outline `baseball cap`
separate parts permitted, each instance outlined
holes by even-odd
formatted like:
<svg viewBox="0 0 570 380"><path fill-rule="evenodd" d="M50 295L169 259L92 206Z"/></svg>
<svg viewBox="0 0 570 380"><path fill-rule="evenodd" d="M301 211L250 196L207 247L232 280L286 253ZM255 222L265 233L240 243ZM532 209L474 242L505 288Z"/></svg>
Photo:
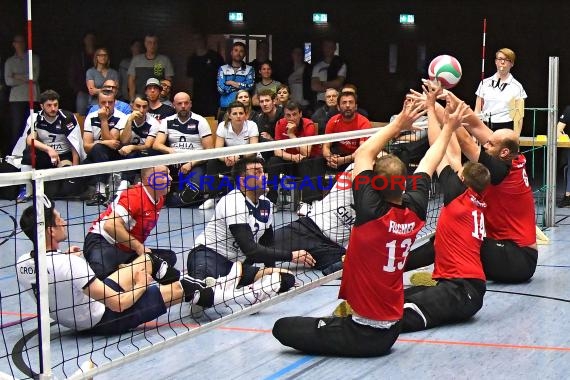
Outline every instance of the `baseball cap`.
<svg viewBox="0 0 570 380"><path fill-rule="evenodd" d="M156 78L149 78L146 82L145 89L150 86L156 86L160 88L161 88L161 86L160 81Z"/></svg>

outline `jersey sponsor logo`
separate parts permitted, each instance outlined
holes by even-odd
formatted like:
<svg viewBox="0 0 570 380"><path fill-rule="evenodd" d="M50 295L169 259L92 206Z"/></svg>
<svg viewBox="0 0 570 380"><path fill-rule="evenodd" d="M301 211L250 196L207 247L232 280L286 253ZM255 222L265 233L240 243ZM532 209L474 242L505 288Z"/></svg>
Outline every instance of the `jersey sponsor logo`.
<svg viewBox="0 0 570 380"><path fill-rule="evenodd" d="M194 150L194 145L190 142L177 142L179 143L174 143L171 145L174 149L193 150Z"/></svg>
<svg viewBox="0 0 570 380"><path fill-rule="evenodd" d="M470 195L470 201L478 207L482 208L486 208L487 206L488 205L484 202L478 200L474 195Z"/></svg>
<svg viewBox="0 0 570 380"><path fill-rule="evenodd" d="M391 233L402 235L411 233L415 228L415 222L401 224L391 220L389 223L389 228L388 232L393 232Z"/></svg>

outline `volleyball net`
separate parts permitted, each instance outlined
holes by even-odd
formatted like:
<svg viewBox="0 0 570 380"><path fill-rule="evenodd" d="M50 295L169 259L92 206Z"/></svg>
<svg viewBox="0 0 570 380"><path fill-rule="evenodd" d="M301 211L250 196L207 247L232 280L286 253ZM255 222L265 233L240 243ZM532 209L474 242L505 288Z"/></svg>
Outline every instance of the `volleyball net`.
<svg viewBox="0 0 570 380"><path fill-rule="evenodd" d="M343 275L341 270L329 274L290 262L276 262L275 267L291 270L295 277L295 286L289 291L277 294L274 287L253 289L251 294L241 294L241 301L226 298L211 307L196 311L185 302L171 306L165 314L129 332L119 335L97 336L78 333L50 320L50 297L58 297L50 288L47 270L45 233L38 227L38 242L34 273L37 277L37 303L34 298L34 292L17 282L18 259L35 248L20 229L18 222L23 210L32 204L19 204L14 201L0 200L0 246L2 250L0 261L0 324L2 335L0 354L0 375L16 378L35 378L40 374L57 378L87 378L140 357L165 348L191 336L205 332L231 320L250 314L336 279ZM238 155L252 154L307 145L367 137L374 133L375 129L366 130L217 149L206 150L117 161L91 165L44 170L0 176L0 188L32 184L35 192L38 226L43 226L43 201L44 189L54 182L69 179L89 179L102 174L109 178L109 195L112 200L119 191L130 191L130 188L117 188L119 174L162 165L172 166L196 160L209 160ZM151 249L167 249L175 253L176 259L175 267L182 273L187 273L187 257L197 238L205 229L208 222L216 220L215 209L205 210L192 207L165 207L161 210L157 225L144 244ZM86 234L96 219L106 210L106 206L86 206L83 201L71 199L56 200L56 208L67 222L67 239L62 245L63 250L72 245L83 247ZM280 189L279 199L275 208L273 228L277 229L287 225L298 218L296 210L284 201L297 199L290 188ZM416 244L420 244L433 234L443 199L435 180L431 189L427 220ZM410 173L414 164L410 161ZM60 194L60 198L66 198L66 194Z"/></svg>

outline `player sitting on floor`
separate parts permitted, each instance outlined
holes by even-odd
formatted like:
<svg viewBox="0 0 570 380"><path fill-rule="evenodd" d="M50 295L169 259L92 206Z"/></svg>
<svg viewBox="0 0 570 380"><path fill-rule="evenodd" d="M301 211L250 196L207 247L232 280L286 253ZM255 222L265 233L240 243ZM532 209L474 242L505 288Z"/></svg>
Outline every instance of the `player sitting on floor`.
<svg viewBox="0 0 570 380"><path fill-rule="evenodd" d="M302 216L289 224L275 230L274 246L286 251L294 251L303 249L311 253L315 260L315 269L323 270L324 275L342 269L342 257L346 252L351 230L355 220L351 183L351 175L353 163L337 176L337 181L329 193L321 200L313 202L306 216Z"/></svg>
<svg viewBox="0 0 570 380"><path fill-rule="evenodd" d="M382 189L375 189L376 180L391 181L405 177L408 170L397 157L390 155L377 158L377 156L390 139L399 134L401 130L411 128L413 122L424 113L422 105L407 99L402 111L394 121L377 132L359 147L355 154L355 166L353 172L353 191L356 219L351 235L345 261L339 297L348 300L354 311L354 315L343 317L309 318L305 317L290 317L279 319L273 327L273 334L282 344L310 354L363 357L386 355L400 334L404 300L402 272L410 249L418 233L424 225L427 211L430 177L443 157L455 123L446 123L439 137L418 165L414 177L407 182L405 192L398 186L386 186ZM458 115L454 114L449 119L458 121Z"/></svg>
<svg viewBox="0 0 570 380"><path fill-rule="evenodd" d="M272 247L273 237L273 221L272 204L265 196L263 159L256 157L243 157L233 167L232 174L236 181L236 188L220 199L215 208L214 214L202 233L195 240L195 245L188 255L188 273L194 277L199 278L213 277L218 278L226 275L232 279L239 275L235 285L242 288L246 292L255 292L262 298L286 291L294 285L294 277L291 273L270 267L277 261L290 261L311 267L316 263L313 258L306 250L286 251ZM229 293L224 300L232 300L234 289L226 285ZM251 264L255 263L265 263L265 270ZM223 297L222 292L216 291L216 296ZM205 304L200 306L209 307L213 304ZM236 302L242 302L236 296ZM218 283L223 285L224 279ZM263 288L263 292L257 291Z"/></svg>
<svg viewBox="0 0 570 380"><path fill-rule="evenodd" d="M62 252L59 247L68 238L67 223L46 197L40 206L44 208L46 247L46 259L50 317L67 328L92 334L103 335L120 334L125 333L143 323L153 320L167 312L167 307L183 302L195 302L200 299L208 285L213 285L215 279L197 280L187 276L180 276L179 271L169 285L150 285L149 272L156 279L164 268L149 255L141 255L130 265L122 268L103 279L99 279L81 254L79 247L71 246L68 252ZM35 268L35 251L21 256L17 263L17 276L23 291L32 289L36 300L38 299ZM29 239L35 242L37 231L37 215L34 207L28 207L21 215L20 226Z"/></svg>
<svg viewBox="0 0 570 380"><path fill-rule="evenodd" d="M461 153L457 140L449 143L447 152L437 169L437 172L443 195L443 205L437 221L435 239L410 252L406 269L411 265L413 261L418 261L417 255L428 255L433 263L435 257L433 278L438 281L436 286L416 286L408 288L404 291L404 314L402 328L403 332L423 330L444 324L465 321L477 313L483 305L483 298L486 291L485 276L481 261L481 247L485 233L485 218L486 204L482 195L490 182L490 173L486 167L478 163L467 162L460 174L453 171L461 168ZM435 101L442 88L429 82L424 88L428 113L428 138L433 144L440 132L440 122L436 116ZM468 106L462 104L458 110L460 116L466 114ZM450 122L446 111L443 124Z"/></svg>
<svg viewBox="0 0 570 380"><path fill-rule="evenodd" d="M519 152L519 135L511 129L499 129L492 132L472 111L466 119L466 128L479 142L481 146L476 145L465 129L461 128L456 133L463 153L472 161L481 163L488 168L491 174L491 185L487 191L485 198L488 207L485 214L487 235L484 240L481 251L481 259L487 280L505 283L519 283L528 281L533 275L536 269L538 254L536 239L536 221L534 197L525 168L526 164L525 156ZM460 101L451 94L455 102Z"/></svg>
<svg viewBox="0 0 570 380"><path fill-rule="evenodd" d="M139 256L150 254L158 259L164 260L172 267L176 262L176 254L171 250L145 247L145 241L157 223L160 212L164 204L164 199L170 187L171 179L168 168L164 166L141 169L141 182L125 190L120 191L116 199L93 223L85 239L84 248L84 256L99 279L104 279L119 268L121 264L130 263Z"/></svg>

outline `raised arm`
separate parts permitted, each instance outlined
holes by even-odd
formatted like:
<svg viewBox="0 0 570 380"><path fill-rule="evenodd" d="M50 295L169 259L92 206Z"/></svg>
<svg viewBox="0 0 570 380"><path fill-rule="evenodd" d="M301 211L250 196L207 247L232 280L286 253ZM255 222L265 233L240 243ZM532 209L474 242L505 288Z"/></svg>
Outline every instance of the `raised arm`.
<svg viewBox="0 0 570 380"><path fill-rule="evenodd" d="M357 175L366 170L372 170L376 159L381 150L385 147L389 140L397 136L402 129L410 128L417 119L425 113L424 104L419 102L415 102L407 98L404 102L403 108L399 115L390 123L386 126L381 128L358 148L355 153L355 163L353 175Z"/></svg>
<svg viewBox="0 0 570 380"><path fill-rule="evenodd" d="M458 128L466 115L469 108L464 102L459 103L454 112L450 113L448 112L451 107L449 97L447 101L446 111L444 114L443 127L438 137L430 147L416 169L415 173L423 172L431 176L438 166L443 158L445 154L449 141L454 130Z"/></svg>

